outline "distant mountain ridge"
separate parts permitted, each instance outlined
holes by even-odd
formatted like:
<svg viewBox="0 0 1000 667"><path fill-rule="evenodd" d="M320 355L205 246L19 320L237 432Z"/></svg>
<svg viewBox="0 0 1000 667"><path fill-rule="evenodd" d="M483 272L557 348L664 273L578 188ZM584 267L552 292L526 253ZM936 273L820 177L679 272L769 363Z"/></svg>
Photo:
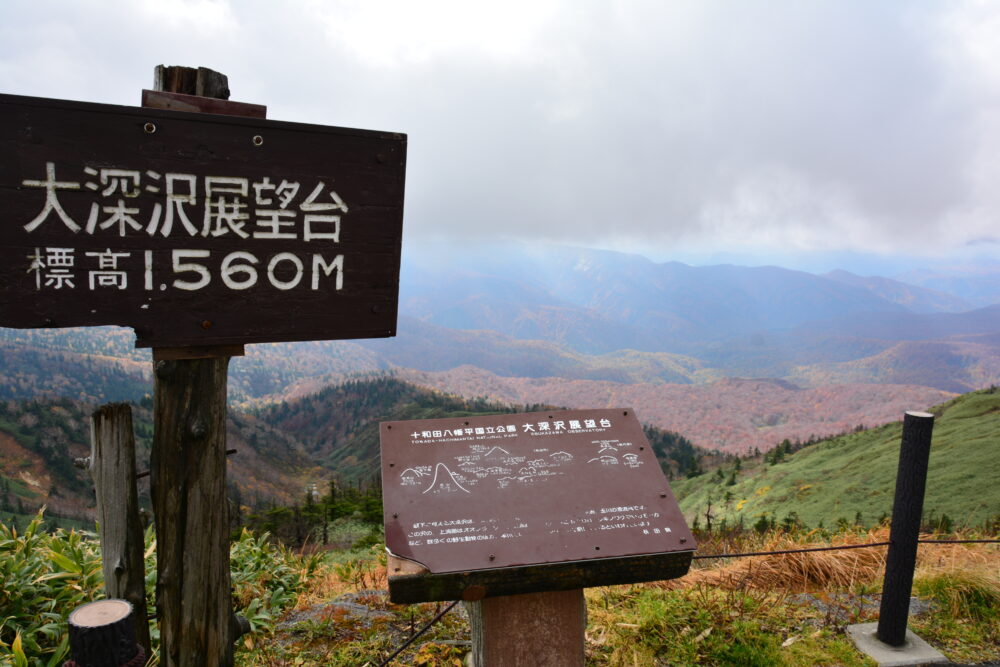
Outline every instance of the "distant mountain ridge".
<svg viewBox="0 0 1000 667"><path fill-rule="evenodd" d="M970 301L943 291L925 288L882 277L874 276L863 277L843 270L834 270L822 276L845 284L861 287L883 298L903 306L912 312L920 314L943 312L960 312L973 309L978 306Z"/></svg>
<svg viewBox="0 0 1000 667"><path fill-rule="evenodd" d="M639 256L603 251L562 248L543 255L531 254L476 257L474 262L408 268L403 274L400 313L428 322L455 329L489 329L518 338L543 339L563 344L584 353L599 353L622 349L683 353L705 341L727 339L759 331L790 328L813 320L862 315L866 313L906 313L907 309L864 288L802 272L774 267L744 267L730 266L694 267L676 262L657 264Z"/></svg>
<svg viewBox="0 0 1000 667"><path fill-rule="evenodd" d="M915 385L842 384L805 389L782 380L766 378L725 378L709 383L695 385L624 383L595 380L567 380L560 378L521 378L505 377L469 366L440 372L396 371L400 377L416 384L467 397L482 397L509 403L543 403L578 408L630 406L642 420L664 429L682 434L700 447L741 454L755 447L765 452L786 438L803 440L845 432L862 425L873 426L898 419L907 410L922 409L952 397L951 393Z"/></svg>

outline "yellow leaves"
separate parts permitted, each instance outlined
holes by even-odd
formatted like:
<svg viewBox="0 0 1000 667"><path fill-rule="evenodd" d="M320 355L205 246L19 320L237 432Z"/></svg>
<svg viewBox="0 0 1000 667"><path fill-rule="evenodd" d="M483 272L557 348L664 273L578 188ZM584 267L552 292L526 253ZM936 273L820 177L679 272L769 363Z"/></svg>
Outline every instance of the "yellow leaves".
<svg viewBox="0 0 1000 667"><path fill-rule="evenodd" d="M762 497L766 495L770 491L772 487L770 485L766 485L761 487L755 491L755 495Z"/></svg>
<svg viewBox="0 0 1000 667"><path fill-rule="evenodd" d="M413 659L413 664L422 667L463 667L462 657L463 651L454 646L432 642L428 642L420 647Z"/></svg>
<svg viewBox="0 0 1000 667"><path fill-rule="evenodd" d="M737 512L741 512L748 500L746 499L742 499L736 504L735 511Z"/></svg>
<svg viewBox="0 0 1000 667"><path fill-rule="evenodd" d="M27 667L28 663L27 658L22 645L21 633L18 632L12 645L11 648L14 658L14 665L17 667Z"/></svg>

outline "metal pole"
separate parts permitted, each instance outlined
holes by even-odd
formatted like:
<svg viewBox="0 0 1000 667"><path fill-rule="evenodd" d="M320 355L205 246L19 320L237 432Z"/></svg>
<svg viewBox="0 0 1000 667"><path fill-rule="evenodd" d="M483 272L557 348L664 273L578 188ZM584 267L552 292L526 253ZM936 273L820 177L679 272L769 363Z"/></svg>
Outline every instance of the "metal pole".
<svg viewBox="0 0 1000 667"><path fill-rule="evenodd" d="M916 558L934 418L931 414L920 412L906 412L904 418L888 552L876 637L887 645L898 647L905 643L911 591Z"/></svg>

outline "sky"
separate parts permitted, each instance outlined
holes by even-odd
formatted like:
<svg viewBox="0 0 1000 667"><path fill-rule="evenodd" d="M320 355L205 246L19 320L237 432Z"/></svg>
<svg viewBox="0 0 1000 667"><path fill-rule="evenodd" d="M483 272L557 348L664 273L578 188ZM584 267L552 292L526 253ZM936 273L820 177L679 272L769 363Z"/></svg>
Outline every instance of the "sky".
<svg viewBox="0 0 1000 667"><path fill-rule="evenodd" d="M404 248L440 239L484 245L509 239L636 251L659 260L779 263L797 268L871 264L903 269L929 262L1000 261L1000 4L985 2L882 2L839 0L680 1L508 0L493 3L456 0L300 0L0 1L0 92L137 106L157 64L210 67L227 75L234 100L266 104L271 119L403 132L409 135Z"/></svg>

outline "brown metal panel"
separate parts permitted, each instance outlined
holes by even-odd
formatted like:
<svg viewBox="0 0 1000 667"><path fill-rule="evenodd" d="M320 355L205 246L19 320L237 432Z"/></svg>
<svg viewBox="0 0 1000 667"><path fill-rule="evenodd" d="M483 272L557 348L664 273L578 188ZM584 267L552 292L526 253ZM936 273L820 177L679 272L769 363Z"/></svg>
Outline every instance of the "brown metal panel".
<svg viewBox="0 0 1000 667"><path fill-rule="evenodd" d="M177 347L391 336L395 334L406 153L406 135L237 117L0 95L0 326L27 328L116 324L135 328L138 346ZM168 213L172 227L165 235Z"/></svg>
<svg viewBox="0 0 1000 667"><path fill-rule="evenodd" d="M630 409L559 411L450 419L388 422L381 424L382 472L387 547L395 555L421 563L432 573L468 571L694 550L694 541L638 420Z"/></svg>

